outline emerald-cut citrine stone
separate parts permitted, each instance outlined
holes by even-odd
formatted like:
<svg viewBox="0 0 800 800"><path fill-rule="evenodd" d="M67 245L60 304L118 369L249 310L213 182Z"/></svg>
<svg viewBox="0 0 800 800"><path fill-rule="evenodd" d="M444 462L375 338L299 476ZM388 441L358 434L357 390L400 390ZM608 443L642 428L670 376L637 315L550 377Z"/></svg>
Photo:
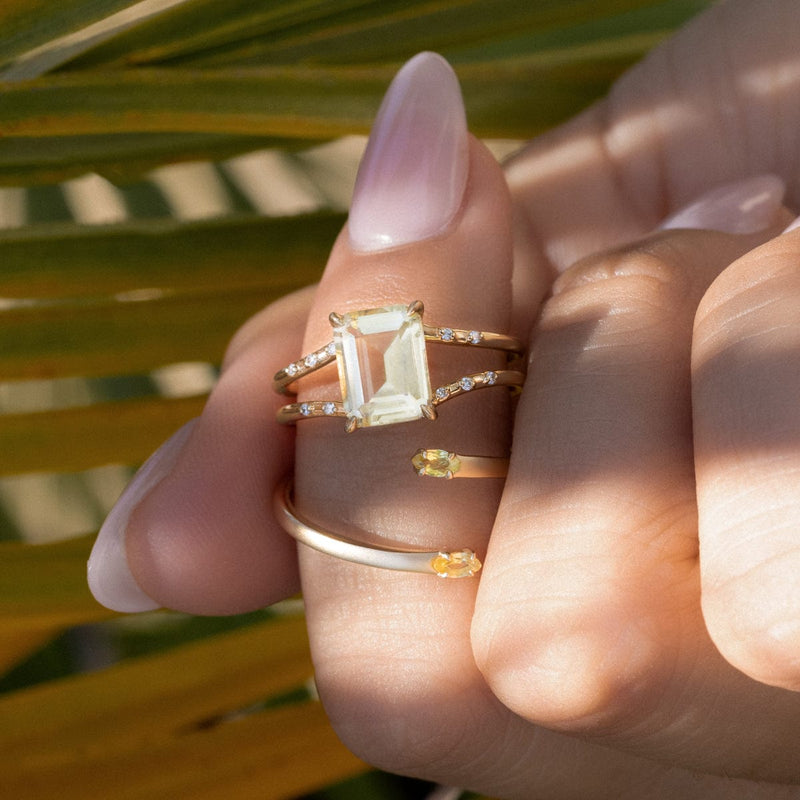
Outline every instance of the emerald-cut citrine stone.
<svg viewBox="0 0 800 800"><path fill-rule="evenodd" d="M432 568L439 576L447 578L464 578L474 576L483 566L472 550L466 549L449 553L441 553L431 561Z"/></svg>
<svg viewBox="0 0 800 800"><path fill-rule="evenodd" d="M461 461L455 453L439 449L423 449L417 451L412 458L412 464L416 472L421 476L441 478L452 478L459 470L461 466Z"/></svg>
<svg viewBox="0 0 800 800"><path fill-rule="evenodd" d="M333 328L344 410L357 427L377 426L420 419L424 414L423 407L430 407L431 389L426 355L424 330L420 313L410 310L408 306L394 305L348 313L338 317Z"/></svg>

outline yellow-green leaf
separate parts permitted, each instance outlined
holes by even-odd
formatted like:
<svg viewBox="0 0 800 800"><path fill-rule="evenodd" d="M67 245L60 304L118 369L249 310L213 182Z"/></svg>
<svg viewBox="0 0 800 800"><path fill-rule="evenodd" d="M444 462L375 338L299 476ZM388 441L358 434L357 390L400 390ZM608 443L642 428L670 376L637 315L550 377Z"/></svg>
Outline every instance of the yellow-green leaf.
<svg viewBox="0 0 800 800"><path fill-rule="evenodd" d="M45 412L0 415L0 475L39 471L79 471L111 463L139 464L181 425L199 414L205 403L205 397L171 398L148 397Z"/></svg>
<svg viewBox="0 0 800 800"><path fill-rule="evenodd" d="M130 134L211 134L226 136L233 149L237 138L250 145L254 136L317 140L368 132L378 104L398 64L375 67L257 67L196 70L184 69L140 69L117 72L80 72L61 74L0 88L0 134L9 140L3 149L5 181L14 179L13 164L19 161L21 179L30 160L30 138L51 137L80 137L119 136L119 162L124 165L129 145L139 147L142 141ZM660 33L626 36L612 44L584 45L537 54L467 64L459 68L471 129L483 137L526 138L567 117L598 97L616 75L652 45Z"/></svg>
<svg viewBox="0 0 800 800"><path fill-rule="evenodd" d="M0 562L4 566L0 573L0 632L5 637L16 635L26 637L30 631L49 632L69 626L107 618L112 613L99 605L90 594L86 581L86 565L94 536L43 545L35 545L12 542L0 542Z"/></svg>
<svg viewBox="0 0 800 800"><path fill-rule="evenodd" d="M44 626L40 628L35 628L20 630L15 626L8 630L4 629L0 620L0 675L4 674L10 669L39 649L60 631L59 627Z"/></svg>
<svg viewBox="0 0 800 800"><path fill-rule="evenodd" d="M239 712L302 685L313 675L302 618L271 621L153 656L125 662L102 672L72 677L0 697L0 767L4 789L14 800L56 798L83 800L87 797L151 798L162 797L207 800L214 798L284 798L314 789L364 770L365 766L346 751L334 737L319 705L313 701L258 711L237 719Z"/></svg>
<svg viewBox="0 0 800 800"><path fill-rule="evenodd" d="M4 32L0 42L0 65L14 58L54 40L68 35L133 4L130 0L59 0L58 4L49 0L5 0L0 5L0 28Z"/></svg>
<svg viewBox="0 0 800 800"><path fill-rule="evenodd" d="M97 136L35 136L10 139L0 137L0 185L22 186L53 183L82 175L88 172L96 172L119 184L124 184L165 163L175 162L220 160L242 152L268 148L288 148L297 146L298 140L291 140L252 136L242 137L219 134L185 133L140 133Z"/></svg>
<svg viewBox="0 0 800 800"><path fill-rule="evenodd" d="M198 360L218 363L231 336L246 319L283 293L280 287L267 285L231 292L202 292L158 297L142 301L100 302L14 309L0 314L0 374L7 378L42 378L75 375L93 376L123 373L141 373L173 362ZM288 284L283 291L297 287Z"/></svg>
<svg viewBox="0 0 800 800"><path fill-rule="evenodd" d="M270 286L270 294L281 293L319 279L328 252L344 220L343 214L324 213L287 218L234 217L198 222L183 222L170 219L133 221L117 225L92 227L73 224L40 225L0 232L0 298L102 298L143 289L158 289L181 292L222 291L249 289L259 292ZM0 332L4 323L0 312Z"/></svg>

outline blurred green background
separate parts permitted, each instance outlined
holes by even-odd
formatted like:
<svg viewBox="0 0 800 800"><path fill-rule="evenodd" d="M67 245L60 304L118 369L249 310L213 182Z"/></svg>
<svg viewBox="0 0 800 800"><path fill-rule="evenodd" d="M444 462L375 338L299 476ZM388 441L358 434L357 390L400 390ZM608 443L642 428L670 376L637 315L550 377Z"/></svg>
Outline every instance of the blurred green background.
<svg viewBox="0 0 800 800"><path fill-rule="evenodd" d="M365 134L393 72L420 49L438 50L452 62L461 79L471 128L500 156L594 101L619 73L707 3L703 0L336 0L6 0L0 6L0 666L0 785L8 798L242 799L459 797L460 793L375 772L345 751L331 731L314 693L300 599L236 618L197 618L166 612L121 617L99 608L85 587L85 564L95 531L138 464L178 426L201 411L229 337L247 318L274 298L317 279L346 211Z"/></svg>

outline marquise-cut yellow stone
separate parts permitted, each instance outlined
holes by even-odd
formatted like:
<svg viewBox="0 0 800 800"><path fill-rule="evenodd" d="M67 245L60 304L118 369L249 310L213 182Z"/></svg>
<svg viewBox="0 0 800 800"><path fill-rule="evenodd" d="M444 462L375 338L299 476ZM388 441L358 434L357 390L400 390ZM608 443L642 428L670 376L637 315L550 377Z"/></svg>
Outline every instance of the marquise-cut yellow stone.
<svg viewBox="0 0 800 800"><path fill-rule="evenodd" d="M416 452L412 458L412 465L418 474L429 477L444 478L452 477L460 470L461 462L457 455L441 449L424 449Z"/></svg>
<svg viewBox="0 0 800 800"><path fill-rule="evenodd" d="M473 576L481 569L482 564L473 551L467 549L448 553L441 553L431 561L431 566L439 576L447 578L464 578Z"/></svg>

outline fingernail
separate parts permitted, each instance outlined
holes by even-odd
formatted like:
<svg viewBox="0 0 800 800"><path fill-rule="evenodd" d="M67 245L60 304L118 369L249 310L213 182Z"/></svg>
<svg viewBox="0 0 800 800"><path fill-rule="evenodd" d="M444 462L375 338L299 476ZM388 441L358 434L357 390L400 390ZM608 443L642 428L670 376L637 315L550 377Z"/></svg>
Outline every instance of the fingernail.
<svg viewBox="0 0 800 800"><path fill-rule="evenodd" d="M782 233L787 233L800 228L800 217L797 217Z"/></svg>
<svg viewBox="0 0 800 800"><path fill-rule="evenodd" d="M398 73L387 91L379 111L357 176L348 225L350 241L355 250L376 251L426 239L444 231L460 208L468 174L468 140L465 111L457 78L448 63L436 53L423 52L408 61Z"/></svg>
<svg viewBox="0 0 800 800"><path fill-rule="evenodd" d="M128 566L125 544L125 535L130 515L138 504L167 474L174 464L193 427L193 421L183 426L150 457L136 474L111 511L100 529L87 565L87 578L90 590L98 602L112 610L131 613L153 610L160 607L137 584Z"/></svg>
<svg viewBox="0 0 800 800"><path fill-rule="evenodd" d="M763 230L778 221L785 189L785 183L775 175L764 174L716 187L666 219L658 228L663 229L706 229L738 234L754 233Z"/></svg>

